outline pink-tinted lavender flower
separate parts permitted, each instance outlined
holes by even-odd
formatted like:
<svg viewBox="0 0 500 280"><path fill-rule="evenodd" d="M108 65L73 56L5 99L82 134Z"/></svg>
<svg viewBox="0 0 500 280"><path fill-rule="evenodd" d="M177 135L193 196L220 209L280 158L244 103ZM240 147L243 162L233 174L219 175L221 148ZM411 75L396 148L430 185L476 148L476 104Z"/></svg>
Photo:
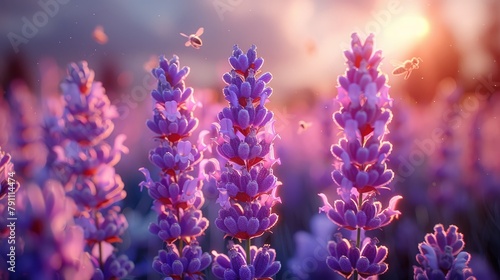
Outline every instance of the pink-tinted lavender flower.
<svg viewBox="0 0 500 280"><path fill-rule="evenodd" d="M230 280L239 280L270 279L280 270L281 266L280 261L275 261L276 253L274 249L269 248L269 244L258 249L256 246L252 246L250 250L250 264L247 264L247 254L243 248L239 245L231 245L228 255L220 254L214 251L212 252L214 255L214 264L212 268L212 271L215 277L219 279Z"/></svg>
<svg viewBox="0 0 500 280"><path fill-rule="evenodd" d="M68 66L68 76L62 84L64 104L61 126L58 131L61 137L59 145L53 148L58 156L57 160L54 164L60 179L65 185L67 195L73 198L79 211L74 213L78 223L84 230L88 252L94 259L95 277L105 279L116 279L117 275L125 276L133 270L134 265L130 262L123 261L123 257L116 259L111 252L113 248L112 243L121 242L121 236L129 225L124 216L120 214L120 206L112 206L125 198L124 184L113 166L119 162L122 153L127 153L128 149L123 145L126 136L122 135L117 136L113 148L104 140L112 133L114 126L112 119L117 117L116 108L111 105L100 82L94 81L94 72L88 67L87 62L83 61L77 64L73 63Z"/></svg>
<svg viewBox="0 0 500 280"><path fill-rule="evenodd" d="M396 204L402 197L397 195L390 199L389 206L384 209L381 202L375 199L394 177L393 171L387 168L386 161L392 149L391 143L383 140L388 132L387 126L393 117L391 112L392 100L389 95L385 75L377 70L382 58L381 50L373 53L373 33L369 36L363 44L355 32L352 36L351 49L344 52L347 62L348 68L344 76L339 76L337 100L341 106L338 112L334 113L333 118L336 123L343 132L343 136L336 145L332 145L331 151L337 160L341 162L341 166L332 172L332 178L338 187L337 192L341 198L330 204L325 194L318 194L323 200L324 207L320 207L320 211L326 212L329 219L342 228L357 231L356 240L351 242L339 237L329 245L331 257L327 258L327 264L335 271L347 277L354 273L362 277L366 277L379 275L387 271L387 265L381 262L386 258L387 250L384 246L377 248L375 239L365 244L362 250L360 242L361 231L377 229L387 225L401 214L396 208Z"/></svg>
<svg viewBox="0 0 500 280"><path fill-rule="evenodd" d="M420 266L414 266L414 279L422 280L427 279L466 279L470 280L475 279L472 273L472 269L467 266L471 258L469 253L462 251L465 245L462 234L458 232L458 227L454 225L450 225L446 231L441 223L434 226L434 233L430 233L425 236L425 241L418 245L420 253L415 257Z"/></svg>
<svg viewBox="0 0 500 280"><path fill-rule="evenodd" d="M44 164L45 151L41 142L42 136L38 117L33 112L37 105L37 100L25 82L21 80L16 80L11 83L9 88L10 96L9 100L10 108L9 113L12 121L11 126L11 132L9 136L9 140L14 163L16 167L19 176L25 180L34 176L38 168Z"/></svg>
<svg viewBox="0 0 500 280"><path fill-rule="evenodd" d="M65 195L64 190L59 182L48 180L43 188L33 185L24 185L17 194L18 214L23 219L18 219L16 224L17 242L17 252L18 256L16 265L16 274L31 279L89 279L94 272L94 268L84 250L85 244L84 233L81 227L74 224L73 216L77 209L75 203Z"/></svg>
<svg viewBox="0 0 500 280"><path fill-rule="evenodd" d="M236 44L229 62L233 69L222 77L227 86L222 90L229 106L223 109L218 115L219 122L214 125L219 135L216 139L216 149L220 155L228 161L224 169L214 172L212 176L216 179L219 195L217 202L222 206L215 221L216 226L228 236L241 240L247 240L247 252L243 252L240 246L233 247L227 256L213 252L216 257L212 270L218 279L260 279L270 277L276 274L281 266L279 262L274 262L275 254L273 249L272 260L269 262L268 247L260 248L257 260L258 265L254 266L250 250L251 239L258 237L270 230L278 222L278 215L272 212L272 208L276 203L281 201L276 195L277 187L281 184L273 174L272 165L280 160L274 157L273 142L277 135L274 130L273 113L265 107L272 93L272 89L266 85L272 78L270 73L259 75L259 71L264 61L261 57L257 58L256 47L252 45L245 55Z"/></svg>
<svg viewBox="0 0 500 280"><path fill-rule="evenodd" d="M158 272L168 277L164 279L200 280L204 278L202 272L211 264L212 259L208 253L203 253L201 247L196 242L193 242L189 245L184 247L180 255L175 245L167 245L167 250L160 250L158 255L153 262L153 269Z"/></svg>
<svg viewBox="0 0 500 280"><path fill-rule="evenodd" d="M145 168L138 169L145 175L145 181L140 183L141 188L146 187L150 196L154 199L153 208L158 214L157 222L150 225L149 230L167 244L168 251L162 250L153 262L153 268L168 279L203 279L203 270L207 268L211 261L211 257L207 253L203 254L195 239L203 234L209 224L207 219L203 217L200 209L204 202L199 178L195 178L189 174L202 159L202 154L198 149L188 138L195 130L199 121L192 113L198 105L193 98L193 89L185 87L184 80L190 72L188 67L179 68L179 58L175 55L171 60L167 60L163 57L160 58L159 67L152 70L153 76L158 79L158 87L151 92L154 103L153 116L146 124L160 141L160 146L150 151L149 160L160 169L160 178L156 180L152 178L149 170ZM188 244L185 248L184 241Z"/></svg>
<svg viewBox="0 0 500 280"><path fill-rule="evenodd" d="M97 217L92 217L88 216L88 213L82 213L82 216L75 218L75 223L83 228L87 242L90 245L104 241L110 243L121 242L121 237L128 227L128 222L123 214L119 213L120 208L116 206L107 210L105 217L101 212L96 213Z"/></svg>

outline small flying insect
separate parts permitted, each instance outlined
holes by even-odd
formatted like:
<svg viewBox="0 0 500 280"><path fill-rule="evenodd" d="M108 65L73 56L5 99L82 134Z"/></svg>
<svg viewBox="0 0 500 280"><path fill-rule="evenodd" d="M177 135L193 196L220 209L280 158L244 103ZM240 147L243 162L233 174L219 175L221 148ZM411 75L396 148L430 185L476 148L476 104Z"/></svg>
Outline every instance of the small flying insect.
<svg viewBox="0 0 500 280"><path fill-rule="evenodd" d="M183 33L181 33L179 34L187 38L189 38L188 39L185 44L186 47L192 46L193 48L198 49L202 46L202 41L199 36L201 36L204 32L204 28L202 27L200 27L195 34L187 35Z"/></svg>
<svg viewBox="0 0 500 280"><path fill-rule="evenodd" d="M394 75L400 75L405 74L404 79L408 79L412 71L419 68L419 63L424 61L419 57L414 57L410 60L406 60L406 61L402 63L398 63L392 73Z"/></svg>
<svg viewBox="0 0 500 280"><path fill-rule="evenodd" d="M299 122L299 127L297 133L300 134L307 130L311 125L312 127L312 122L308 122L301 120Z"/></svg>

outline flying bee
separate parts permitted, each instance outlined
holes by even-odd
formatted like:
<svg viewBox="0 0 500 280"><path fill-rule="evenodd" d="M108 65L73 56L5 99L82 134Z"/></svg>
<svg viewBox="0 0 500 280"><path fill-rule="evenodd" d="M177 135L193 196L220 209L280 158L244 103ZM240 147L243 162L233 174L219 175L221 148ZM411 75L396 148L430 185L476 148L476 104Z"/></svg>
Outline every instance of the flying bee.
<svg viewBox="0 0 500 280"><path fill-rule="evenodd" d="M311 125L312 127L312 122L308 122L301 120L299 122L299 127L297 133L300 134L307 130Z"/></svg>
<svg viewBox="0 0 500 280"><path fill-rule="evenodd" d="M399 63L393 71L392 74L395 75L400 75L405 74L404 79L408 79L412 71L419 68L419 63L424 61L419 57L414 57L410 60L406 60L406 61L402 63Z"/></svg>
<svg viewBox="0 0 500 280"><path fill-rule="evenodd" d="M202 27L200 27L195 34L187 35L183 33L180 33L181 36L188 38L188 39L185 44L186 47L192 46L193 48L198 49L202 46L202 41L199 36L201 36L204 32L204 28Z"/></svg>

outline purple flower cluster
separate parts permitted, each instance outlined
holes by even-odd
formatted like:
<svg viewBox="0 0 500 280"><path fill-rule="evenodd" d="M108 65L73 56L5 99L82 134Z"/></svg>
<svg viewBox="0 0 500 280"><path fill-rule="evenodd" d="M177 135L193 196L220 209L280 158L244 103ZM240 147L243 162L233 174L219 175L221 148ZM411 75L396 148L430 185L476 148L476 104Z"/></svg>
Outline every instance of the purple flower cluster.
<svg viewBox="0 0 500 280"><path fill-rule="evenodd" d="M115 107L111 105L100 82L94 81L94 72L88 68L87 62L83 61L77 64L73 63L68 66L68 76L61 86L65 103L62 119L62 126L59 130L61 134L61 144L54 148L58 155L58 159L55 164L68 196L74 200L78 208L75 218L76 223L84 229L84 234L89 252L92 257L95 268L94 279L113 279L124 277L133 270L134 266L125 255L117 257L111 252L113 243L122 242L120 237L129 226L119 206L115 205L126 196L123 183L120 176L116 174L114 166L119 162L122 153L127 153L128 149L123 144L125 135L119 135L116 139L113 147L104 141L111 133L114 127L112 119L117 116ZM113 263L112 267L106 264ZM122 260L117 262L112 259Z"/></svg>
<svg viewBox="0 0 500 280"><path fill-rule="evenodd" d="M381 51L373 52L373 33L368 37L363 45L359 38L354 32L351 43L352 49L344 52L347 59L348 68L344 76L339 76L339 82L337 100L341 106L338 112L334 113L333 118L336 123L343 131L344 137L340 139L338 144L332 146L331 151L335 158L342 163L340 167L332 172L333 181L338 185L337 193L341 196L331 206L325 194L318 194L323 200L324 206L319 209L326 213L328 218L341 228L357 231L356 242L351 242L338 236L328 244L330 255L327 260L328 266L335 271L347 277L356 272L362 277L367 277L383 274L389 266L383 262L387 256L387 248L376 246L377 241L367 238L361 248L361 231L371 230L383 227L387 225L401 213L395 209L397 201L403 197L399 196L392 197L386 209L377 198L380 190L385 189L394 176L393 172L386 167L386 160L392 149L392 144L383 140L388 132L387 126L393 116L390 110L393 102L388 93L389 87L386 83L386 76L379 72L378 67L382 59Z"/></svg>
<svg viewBox="0 0 500 280"><path fill-rule="evenodd" d="M269 245L265 245L259 249L255 246L251 246L250 251L250 259L254 261L249 265L247 263L247 252L239 245L231 245L229 249L228 255L220 254L213 252L215 256L212 271L215 276L220 279L239 279L243 280L264 279L271 279L271 277L278 273L281 267L280 262L275 261L276 253L274 249L269 248Z"/></svg>
<svg viewBox="0 0 500 280"><path fill-rule="evenodd" d="M274 157L273 142L277 136L273 127L273 113L265 107L273 90L266 84L273 78L269 72L259 75L260 69L264 62L263 58L257 56L256 47L252 46L245 54L236 44L229 62L233 69L222 76L226 85L222 92L229 105L218 114L219 123L215 124L219 133L216 141L218 153L228 161L225 168L215 173L219 195L217 202L222 206L215 221L216 226L228 236L241 240L248 240L246 253L239 245L231 247L228 256L214 252L216 260L212 269L215 276L220 279L261 279L271 277L277 273L281 266L280 262L275 261L275 252L266 245L259 249L250 246L251 239L258 237L269 231L278 222L278 215L272 212L272 207L281 200L276 196L277 187L281 184L273 174L272 164L279 161Z"/></svg>
<svg viewBox="0 0 500 280"><path fill-rule="evenodd" d="M71 198L66 196L63 186L55 180L48 180L42 188L36 185L31 184L23 186L18 193L17 202L17 215L22 218L17 220L16 226L17 238L16 243L18 256L15 275L19 275L21 279L91 279L95 269L92 265L89 256L84 250L86 241L84 237L84 231L74 221L73 215L77 212L77 207Z"/></svg>
<svg viewBox="0 0 500 280"><path fill-rule="evenodd" d="M200 209L204 202L200 180L190 175L202 158L202 153L188 139L197 127L199 120L194 116L193 112L197 106L193 96L193 89L185 86L185 79L189 73L189 67L180 68L178 56L174 56L170 61L161 56L159 63L159 67L152 70L152 74L158 81L158 86L151 93L154 102L153 117L147 121L147 127L154 133L159 141L159 146L151 150L149 156L150 161L161 170L159 180L152 179L150 171L145 168L139 169L147 179L140 183L141 188L146 187L150 196L154 200L153 207L158 214L157 222L150 225L149 230L167 244L167 250L160 250L158 255L153 262L153 268L168 279L202 279L204 270L211 264L211 258L208 253L204 253L196 240L198 236L202 235L209 225L208 219L204 218Z"/></svg>
<svg viewBox="0 0 500 280"><path fill-rule="evenodd" d="M434 233L428 233L425 237L425 241L418 245L420 253L416 255L416 259L420 266L414 266L414 279L418 280L451 279L464 279L471 280L475 279L472 273L472 269L467 266L471 258L469 253L462 251L465 245L462 234L458 232L458 227L454 225L450 225L446 231L441 223L434 226Z"/></svg>

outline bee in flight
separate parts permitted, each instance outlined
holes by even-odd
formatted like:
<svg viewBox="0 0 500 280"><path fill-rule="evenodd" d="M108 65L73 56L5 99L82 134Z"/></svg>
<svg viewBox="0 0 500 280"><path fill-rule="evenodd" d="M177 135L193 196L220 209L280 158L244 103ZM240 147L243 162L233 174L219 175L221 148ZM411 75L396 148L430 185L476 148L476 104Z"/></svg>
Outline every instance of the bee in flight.
<svg viewBox="0 0 500 280"><path fill-rule="evenodd" d="M424 61L419 57L414 57L410 60L406 60L406 61L402 63L398 63L392 73L394 75L400 75L405 74L404 79L408 79L412 71L419 68L419 63Z"/></svg>
<svg viewBox="0 0 500 280"><path fill-rule="evenodd" d="M198 49L202 46L202 41L199 36L201 36L204 32L204 28L202 27L200 27L195 34L187 35L183 33L181 33L179 34L187 38L189 38L188 39L185 44L186 47L192 46L193 48Z"/></svg>
<svg viewBox="0 0 500 280"><path fill-rule="evenodd" d="M312 122L308 122L301 120L299 122L298 134L300 134L307 130L311 125L312 127Z"/></svg>

